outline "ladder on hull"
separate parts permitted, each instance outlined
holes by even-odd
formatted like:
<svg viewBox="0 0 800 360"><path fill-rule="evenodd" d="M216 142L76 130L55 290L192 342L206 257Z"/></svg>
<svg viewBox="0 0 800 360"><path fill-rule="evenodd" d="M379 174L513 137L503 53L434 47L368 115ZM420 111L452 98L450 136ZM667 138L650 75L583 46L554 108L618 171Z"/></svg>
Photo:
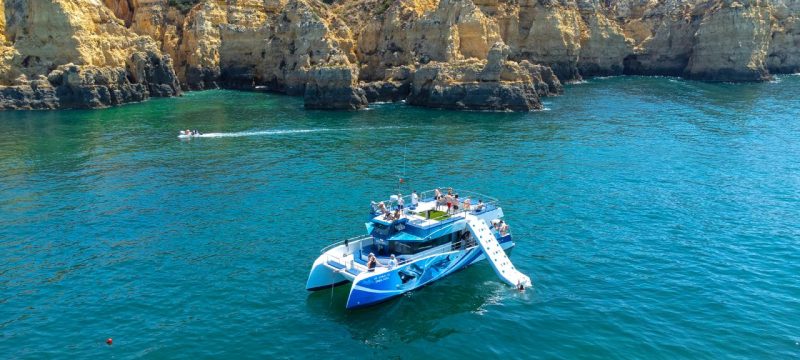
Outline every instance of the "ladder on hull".
<svg viewBox="0 0 800 360"><path fill-rule="evenodd" d="M477 239L479 244L487 256L490 264L500 278L507 283L515 287L523 286L525 289L533 285L530 278L516 269L488 226L485 221L471 214L467 214L466 219L469 227Z"/></svg>

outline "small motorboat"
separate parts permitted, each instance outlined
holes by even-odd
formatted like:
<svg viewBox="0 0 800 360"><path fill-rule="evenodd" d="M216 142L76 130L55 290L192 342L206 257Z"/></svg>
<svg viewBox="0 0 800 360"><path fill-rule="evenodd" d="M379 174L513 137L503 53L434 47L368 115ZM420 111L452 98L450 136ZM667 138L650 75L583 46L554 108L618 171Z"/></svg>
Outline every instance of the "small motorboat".
<svg viewBox="0 0 800 360"><path fill-rule="evenodd" d="M203 135L202 133L197 130L192 130L186 129L188 130L183 130L179 131L179 133L178 138L185 139L191 138L194 137L199 137Z"/></svg>

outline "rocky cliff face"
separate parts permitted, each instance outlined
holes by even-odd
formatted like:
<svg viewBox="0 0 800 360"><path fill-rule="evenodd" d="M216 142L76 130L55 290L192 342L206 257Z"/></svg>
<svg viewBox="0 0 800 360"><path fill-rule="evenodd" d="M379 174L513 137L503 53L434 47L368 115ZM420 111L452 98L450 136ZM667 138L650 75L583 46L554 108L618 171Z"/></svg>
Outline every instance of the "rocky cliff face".
<svg viewBox="0 0 800 360"><path fill-rule="evenodd" d="M151 96L173 96L180 91L170 57L162 54L151 37L139 35L124 26L123 21L116 17L111 10L96 0L67 0L57 1L35 0L5 0L1 2L4 13L2 31L3 42L0 69L0 109L46 109L64 107L102 107L143 100Z"/></svg>
<svg viewBox="0 0 800 360"><path fill-rule="evenodd" d="M0 108L102 107L159 96L173 96L183 89L196 90L220 87L246 89L258 87L303 97L308 108L359 109L371 101L395 101L407 98L412 105L467 109L528 110L540 107L539 97L560 93L560 82L588 76L629 74L681 76L708 81L762 81L774 73L800 72L800 0L224 0L0 0Z"/></svg>

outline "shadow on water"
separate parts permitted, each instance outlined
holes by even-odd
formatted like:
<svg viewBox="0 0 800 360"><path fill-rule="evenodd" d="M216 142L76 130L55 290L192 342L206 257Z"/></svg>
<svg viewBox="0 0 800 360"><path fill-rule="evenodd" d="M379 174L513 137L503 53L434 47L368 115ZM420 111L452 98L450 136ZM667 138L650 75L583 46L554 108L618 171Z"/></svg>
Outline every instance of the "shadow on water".
<svg viewBox="0 0 800 360"><path fill-rule="evenodd" d="M447 319L465 314L480 314L487 305L492 305L510 289L493 279L494 275L486 264L479 264L455 273L442 280L379 304L361 309L349 310L345 307L350 288L349 284L336 287L332 290L323 290L309 294L306 302L307 308L315 317L339 323L349 331L353 339L375 348L388 349L399 341L406 344L421 340L433 342L464 330L452 324Z"/></svg>

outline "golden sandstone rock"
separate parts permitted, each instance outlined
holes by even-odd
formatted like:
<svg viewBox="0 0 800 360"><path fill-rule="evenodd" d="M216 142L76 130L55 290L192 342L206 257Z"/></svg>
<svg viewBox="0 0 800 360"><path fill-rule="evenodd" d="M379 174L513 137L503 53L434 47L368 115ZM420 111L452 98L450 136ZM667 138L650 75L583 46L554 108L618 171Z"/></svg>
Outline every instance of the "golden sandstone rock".
<svg viewBox="0 0 800 360"><path fill-rule="evenodd" d="M287 0L0 0L0 108L100 107L180 93L180 89L195 90L220 87L246 89L262 86L269 90L304 96L307 107L355 109L366 106L368 101L395 101L407 98L415 105L468 109L525 110L540 108L539 97L561 93L560 82L588 76L629 74L682 76L709 81L761 81L773 73L800 72L800 0Z"/></svg>

